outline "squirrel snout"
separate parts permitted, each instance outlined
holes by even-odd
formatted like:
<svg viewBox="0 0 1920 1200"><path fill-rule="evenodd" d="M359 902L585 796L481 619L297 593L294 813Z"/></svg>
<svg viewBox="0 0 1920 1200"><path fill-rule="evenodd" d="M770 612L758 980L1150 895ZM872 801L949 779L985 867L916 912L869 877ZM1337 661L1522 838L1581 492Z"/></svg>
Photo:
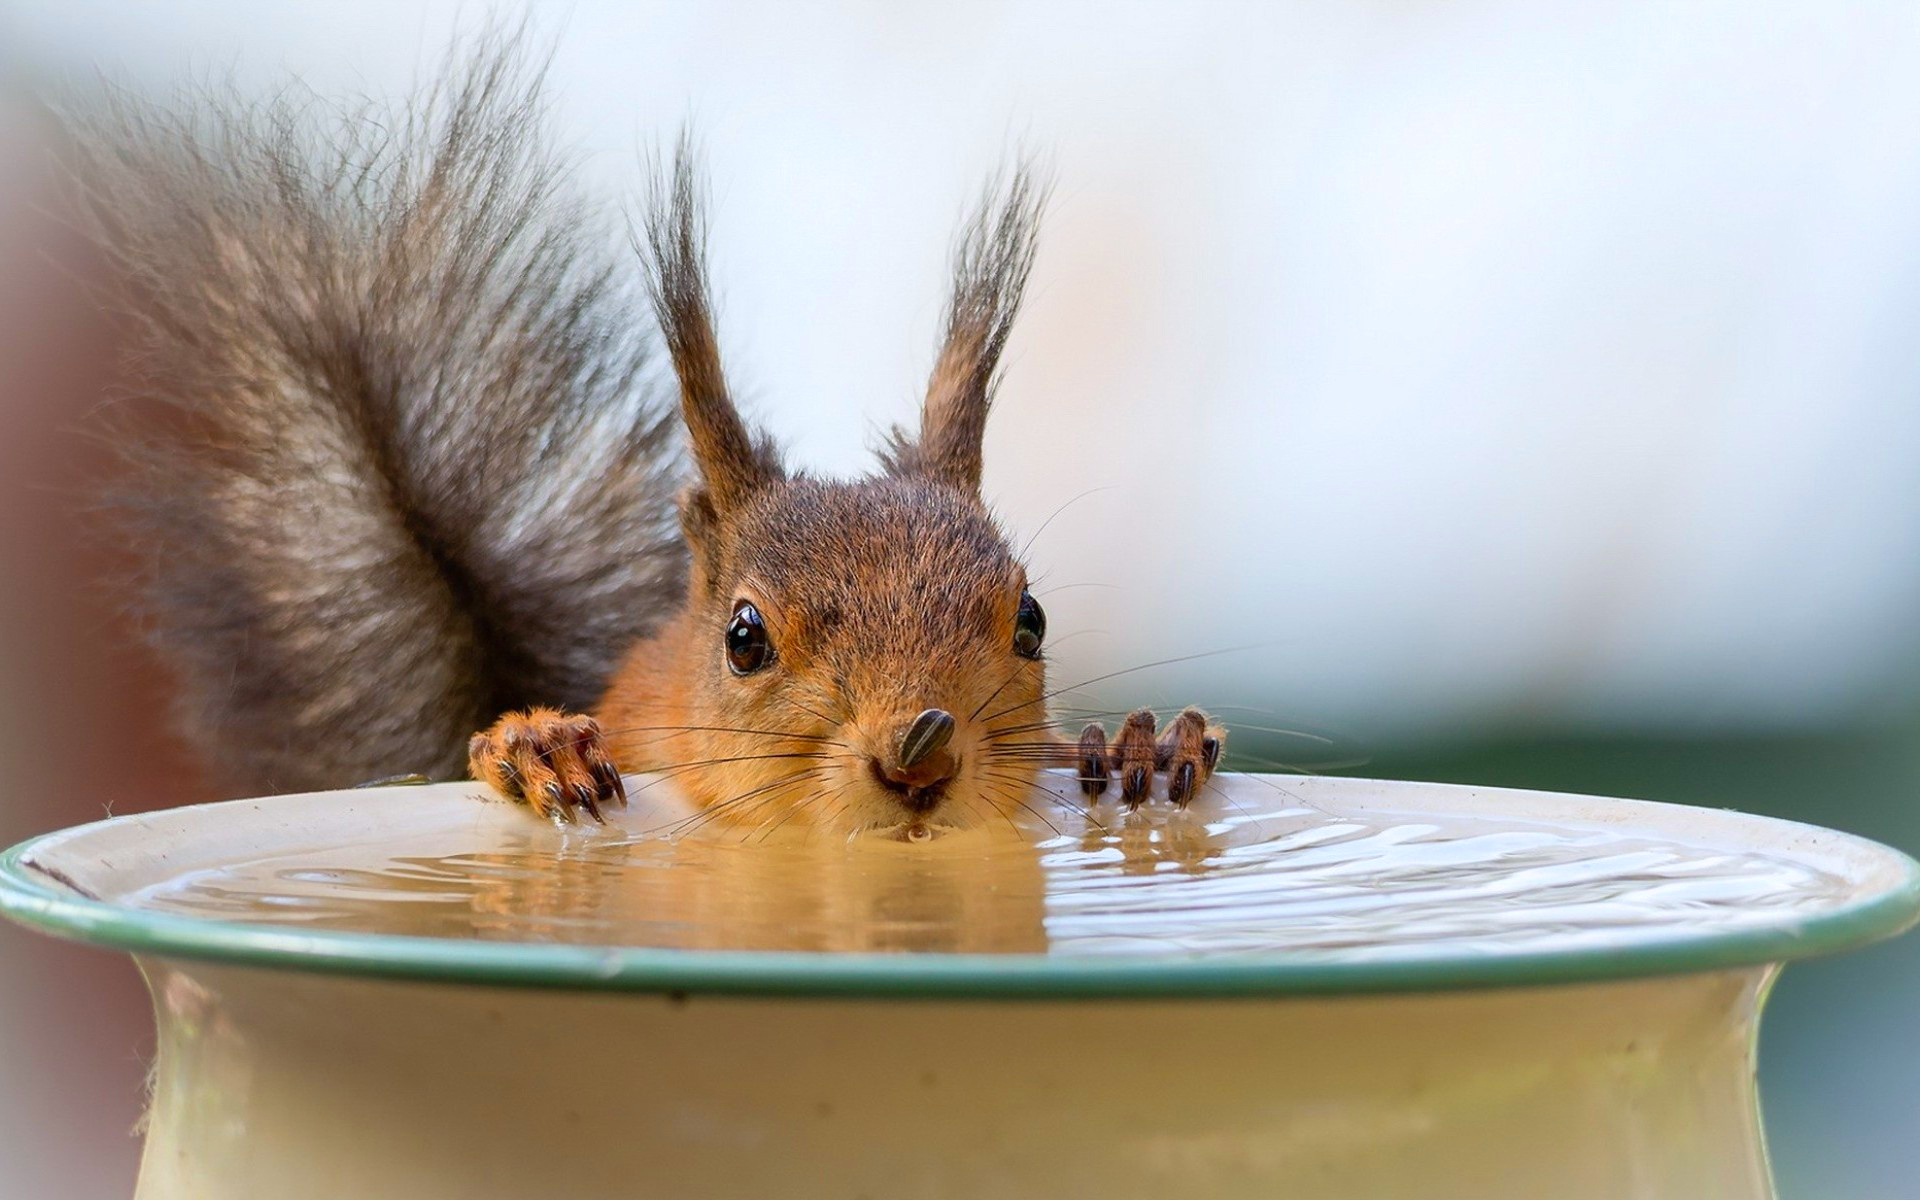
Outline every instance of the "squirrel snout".
<svg viewBox="0 0 1920 1200"><path fill-rule="evenodd" d="M898 754L899 767L909 770L942 750L951 738L956 722L951 714L941 709L929 708L918 715L901 737Z"/></svg>
<svg viewBox="0 0 1920 1200"><path fill-rule="evenodd" d="M902 734L894 752L887 755L875 755L870 761L871 772L881 785L900 796L903 804L912 812L928 812L940 802L947 782L957 773L958 759L948 748L956 723L951 714L939 709L927 709L919 714Z"/></svg>

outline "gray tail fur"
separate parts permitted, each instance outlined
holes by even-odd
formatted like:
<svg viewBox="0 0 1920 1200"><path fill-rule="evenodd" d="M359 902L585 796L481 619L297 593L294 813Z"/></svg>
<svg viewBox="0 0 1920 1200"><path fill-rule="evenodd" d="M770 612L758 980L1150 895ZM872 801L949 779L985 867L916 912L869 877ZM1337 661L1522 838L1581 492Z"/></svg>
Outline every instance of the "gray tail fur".
<svg viewBox="0 0 1920 1200"><path fill-rule="evenodd" d="M138 592L154 641L179 678L178 721L228 787L250 791L320 789L403 772L458 773L467 737L508 708L540 703L585 709L597 699L622 650L676 606L687 570L672 501L683 475L670 377L658 371L638 267L619 246L614 222L573 193L546 126L542 73L511 36L456 56L438 83L409 105L340 107L292 89L264 103L205 88L163 105L116 95L72 112L79 211L115 264L131 332L130 394L104 409L106 435L129 469L113 503L144 563Z"/></svg>

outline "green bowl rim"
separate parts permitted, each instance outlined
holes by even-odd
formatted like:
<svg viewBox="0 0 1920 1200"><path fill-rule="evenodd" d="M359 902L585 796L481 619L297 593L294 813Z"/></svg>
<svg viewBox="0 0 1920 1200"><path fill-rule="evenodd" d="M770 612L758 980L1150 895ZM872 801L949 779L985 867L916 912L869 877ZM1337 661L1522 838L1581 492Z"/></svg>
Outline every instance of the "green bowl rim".
<svg viewBox="0 0 1920 1200"><path fill-rule="evenodd" d="M399 935L297 930L134 910L77 894L28 861L38 845L90 826L45 833L0 851L0 915L49 934L142 955L277 969L432 982L563 989L822 997L1023 999L1231 997L1402 992L1558 984L1756 967L1846 950L1893 936L1920 921L1920 863L1898 850L1852 835L1756 814L1752 820L1844 840L1886 855L1900 873L1896 882L1859 900L1792 922L1716 933L1667 935L1618 945L1368 961L1339 960L1310 954L1204 958L882 953L832 954L784 951L716 951L450 940ZM1686 806L1622 800L1663 810Z"/></svg>

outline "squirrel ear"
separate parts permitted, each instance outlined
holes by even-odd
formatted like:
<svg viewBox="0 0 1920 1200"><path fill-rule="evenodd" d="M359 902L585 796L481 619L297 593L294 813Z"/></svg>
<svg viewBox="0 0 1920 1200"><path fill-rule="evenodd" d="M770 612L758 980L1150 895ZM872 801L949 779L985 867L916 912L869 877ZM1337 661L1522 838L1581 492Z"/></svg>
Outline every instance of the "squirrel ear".
<svg viewBox="0 0 1920 1200"><path fill-rule="evenodd" d="M693 451L713 511L724 514L752 493L785 477L771 442L750 432L728 395L711 318L711 304L704 263L706 227L695 153L689 137L683 134L676 148L670 178L656 164L653 193L644 221L648 291L680 385L682 413Z"/></svg>
<svg viewBox="0 0 1920 1200"><path fill-rule="evenodd" d="M989 407L998 385L998 365L1034 261L1038 226L1048 190L1024 161L1003 180L997 177L989 185L977 210L965 224L954 257L952 291L946 314L944 343L931 376L917 439L896 427L880 454L886 470L896 475L915 474L940 479L969 492L979 489L982 467L982 441Z"/></svg>

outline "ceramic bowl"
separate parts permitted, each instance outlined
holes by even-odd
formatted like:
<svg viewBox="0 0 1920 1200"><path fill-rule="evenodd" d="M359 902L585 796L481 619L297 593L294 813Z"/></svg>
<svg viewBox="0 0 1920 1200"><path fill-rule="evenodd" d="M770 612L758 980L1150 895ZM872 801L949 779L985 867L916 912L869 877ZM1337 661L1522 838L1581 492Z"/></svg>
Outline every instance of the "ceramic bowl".
<svg viewBox="0 0 1920 1200"><path fill-rule="evenodd" d="M625 910L606 909L610 878L577 849L606 831L556 830L499 803L478 803L475 785L383 788L236 801L101 821L23 843L0 856L0 911L42 931L132 953L147 977L159 1022L159 1057L138 1195L143 1200L563 1197L1763 1197L1771 1194L1753 1079L1757 1019L1779 964L1890 937L1920 915L1920 867L1893 849L1813 827L1728 812L1538 792L1291 776L1219 776L1201 809L1176 819L1146 817L1132 844L1049 797L1019 828L1021 850L937 837L929 846L821 844L818 867L777 886L759 887L751 838L702 876L696 920L637 890ZM1327 830L1430 829L1461 821L1683 849L1705 862L1765 861L1788 878L1826 881L1762 904L1683 903L1667 919L1608 919L1608 906L1665 885L1636 872L1627 852L1608 888L1572 896L1586 917L1568 923L1516 896L1515 937L1432 936L1431 912L1401 907L1336 939L1343 917L1317 912L1309 861ZM423 846L452 862L511 846L523 857L552 853L553 876L466 896L469 913L510 921L584 896L626 921L656 922L654 946L594 944L578 927L543 926L542 939L374 933L282 912L270 921L155 910L153 890L320 848L335 854ZM1125 898L1110 890L1098 910L1057 890L1055 863L1114 854L1112 879L1201 879L1154 919L1159 933L1217 915L1221 888L1261 888L1278 923L1265 943L1198 935L1123 939ZM1236 865L1233 814L1278 809L1300 848L1255 866ZM1526 867L1493 837L1480 857L1445 865L1447 887L1468 892L1520 880ZM1342 863L1343 894L1354 905L1399 886ZM645 806L618 818L630 840Z"/></svg>

